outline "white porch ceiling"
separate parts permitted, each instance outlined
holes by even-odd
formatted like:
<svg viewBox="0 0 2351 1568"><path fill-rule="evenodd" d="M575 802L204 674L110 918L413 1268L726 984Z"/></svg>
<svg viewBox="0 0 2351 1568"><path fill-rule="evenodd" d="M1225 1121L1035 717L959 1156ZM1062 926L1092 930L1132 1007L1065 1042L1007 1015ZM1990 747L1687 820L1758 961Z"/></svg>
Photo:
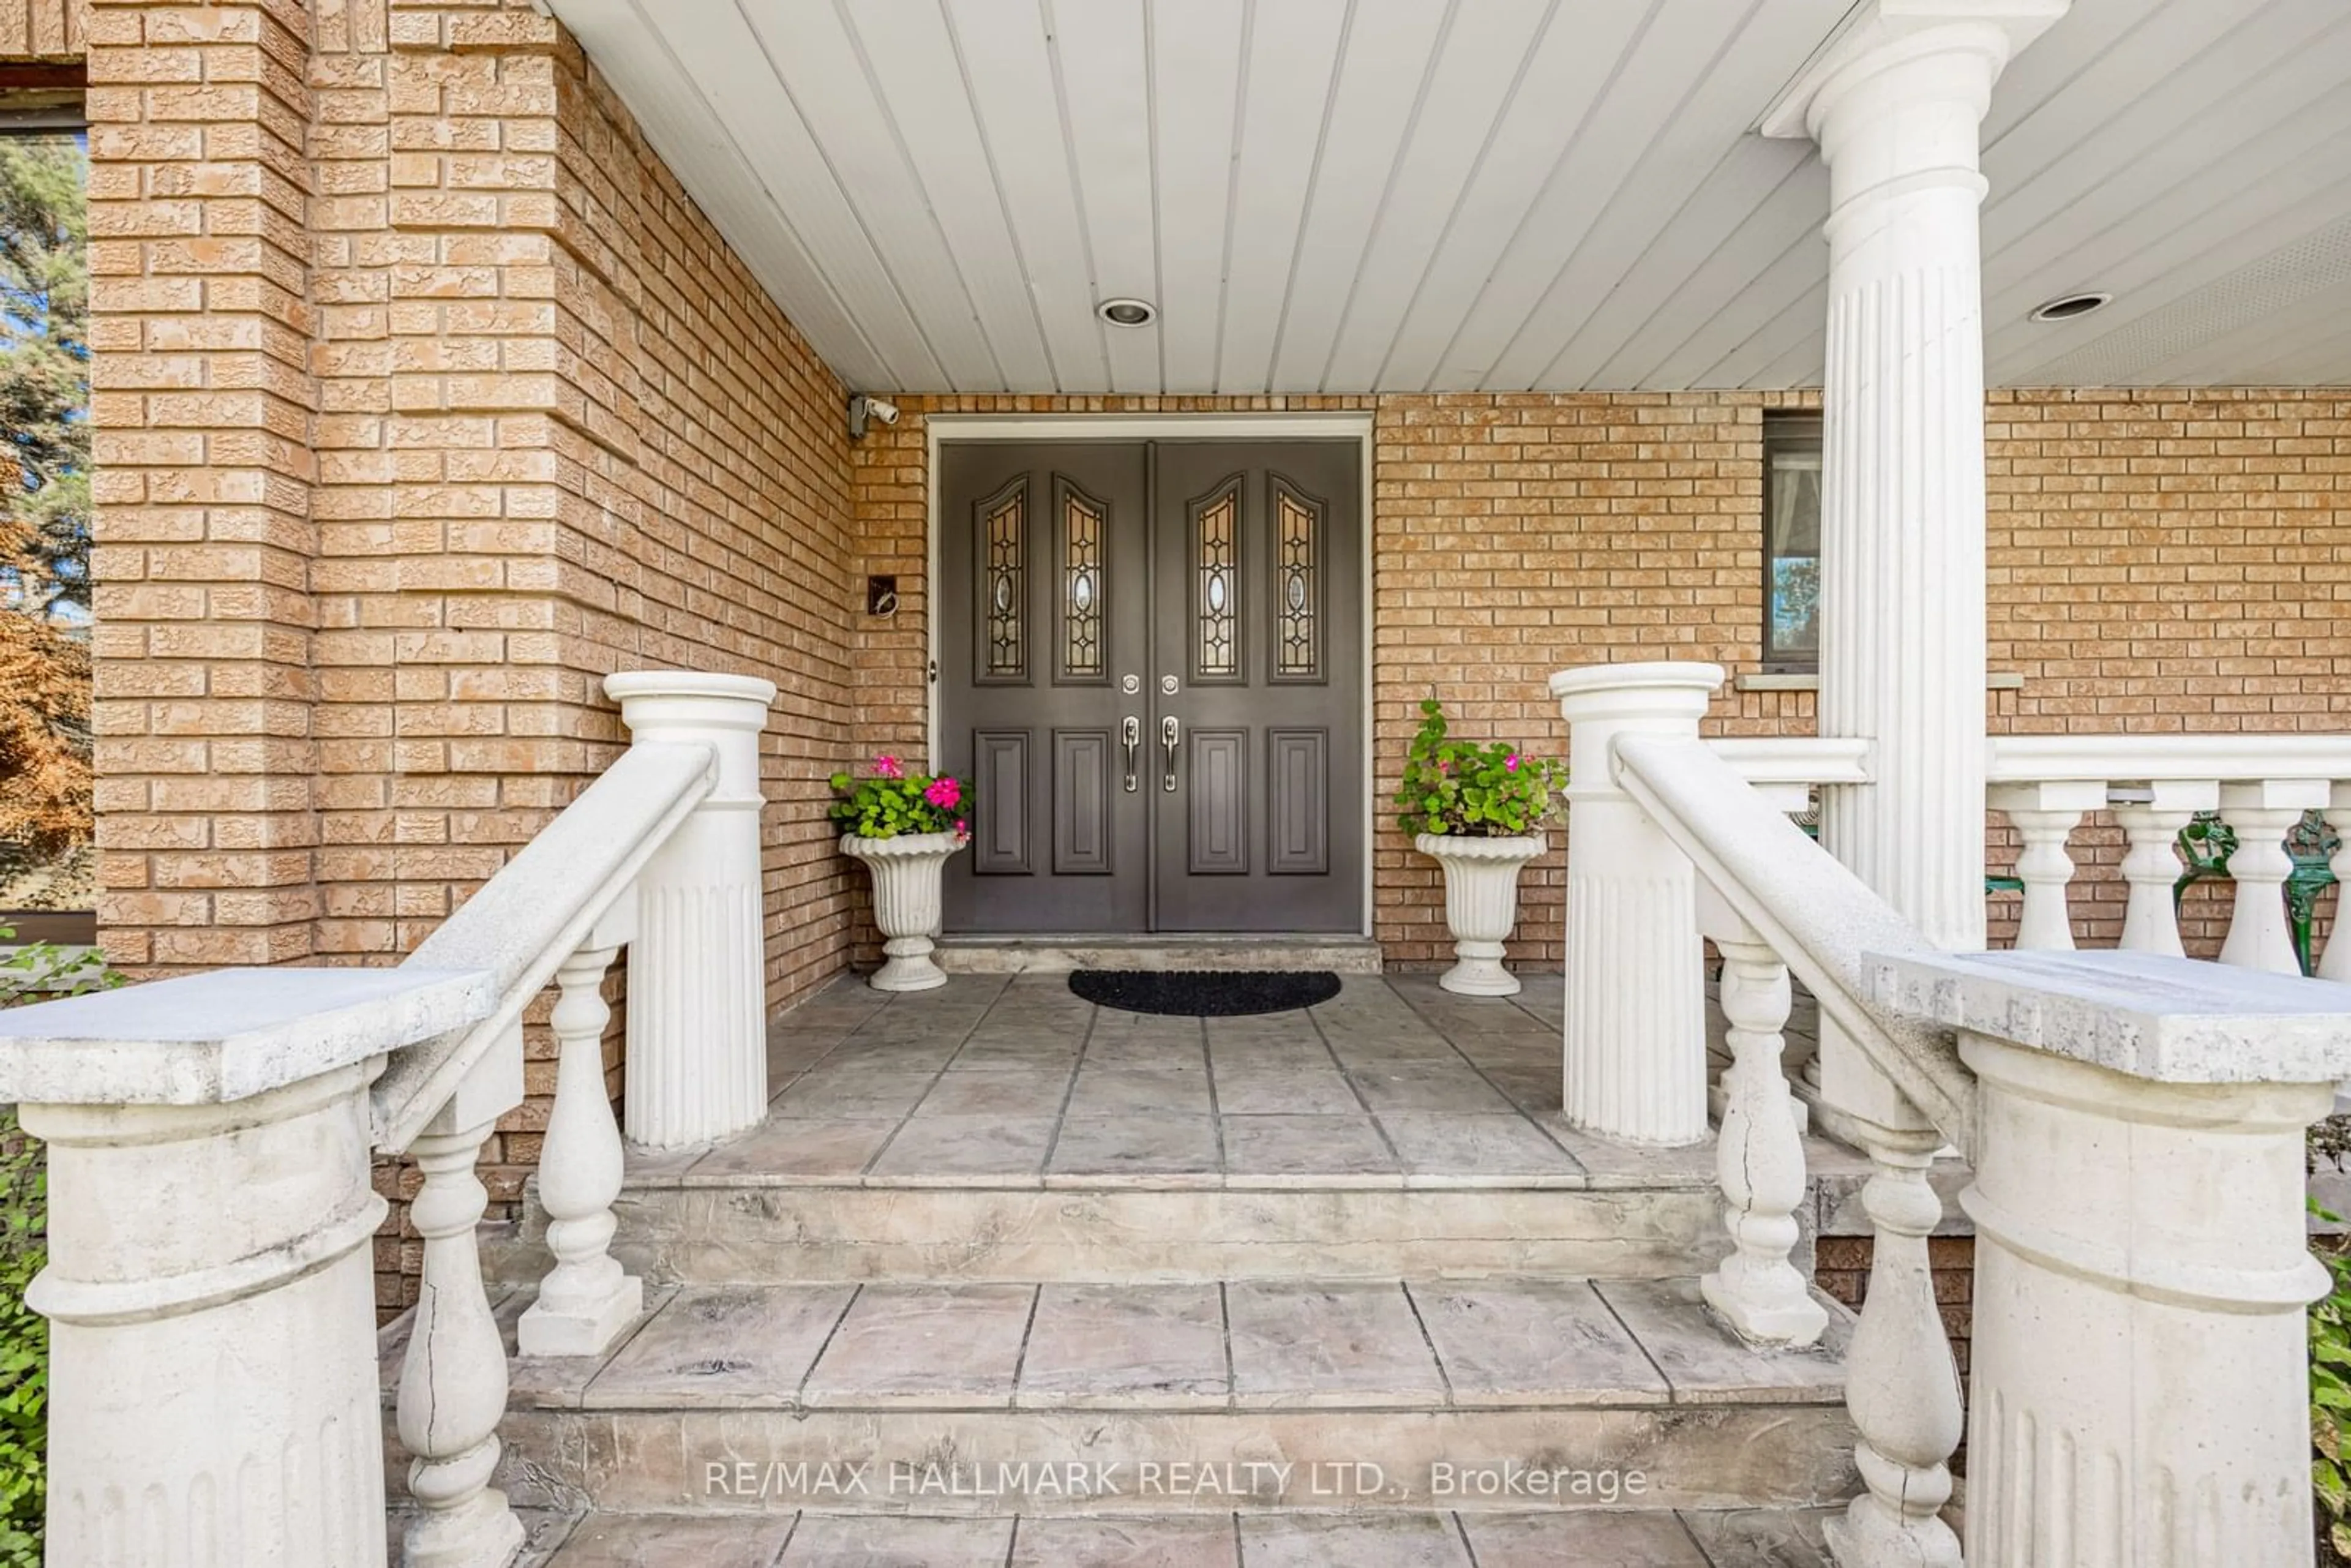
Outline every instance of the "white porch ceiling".
<svg viewBox="0 0 2351 1568"><path fill-rule="evenodd" d="M1852 6L1835 0L549 0L639 117L652 142L819 351L855 387L914 392L1220 392L1792 387L1818 383L1823 359L1825 174L1809 145L1753 135L1753 120ZM1984 131L1987 370L1993 384L2351 384L2351 6L2343 0L2082 0L2006 72ZM2116 293L2111 307L2067 324L2030 323L2035 304L2091 287ZM1123 295L1159 305L1152 328L1106 328L1093 305Z"/></svg>

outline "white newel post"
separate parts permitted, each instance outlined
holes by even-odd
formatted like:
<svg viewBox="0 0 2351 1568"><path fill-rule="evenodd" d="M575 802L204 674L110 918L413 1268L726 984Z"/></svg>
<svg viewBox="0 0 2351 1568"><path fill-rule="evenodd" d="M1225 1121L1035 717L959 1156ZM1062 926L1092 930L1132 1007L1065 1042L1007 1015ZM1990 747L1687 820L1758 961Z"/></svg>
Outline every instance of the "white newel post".
<svg viewBox="0 0 2351 1568"><path fill-rule="evenodd" d="M649 862L638 881L638 934L629 947L625 1087L626 1132L630 1141L652 1148L674 1147L731 1136L760 1124L766 1111L765 984L760 841L761 781L758 743L777 687L761 678L676 672L630 672L607 677L605 684L635 742L702 744L716 748L719 764L716 786Z"/></svg>
<svg viewBox="0 0 2351 1568"><path fill-rule="evenodd" d="M1966 1554L1981 1565L2103 1562L2203 1568L2311 1563L2313 1540L2304 1306L2327 1287L2304 1236L2304 1128L2333 1109L2335 1079L2351 1073L2351 988L2159 956L2107 951L2035 960L2028 971L2007 954L1873 961L1883 1002L1959 1030L1961 1053L1980 1082L1974 1183L1961 1199L1977 1229Z"/></svg>
<svg viewBox="0 0 2351 1568"><path fill-rule="evenodd" d="M623 1179L623 1149L604 1076L603 1036L611 1013L601 990L617 949L627 941L634 901L624 896L618 909L558 971L559 998L550 1020L559 1049L557 1088L542 1147L538 1180L539 1200L549 1215L548 1242L556 1262L517 1324L518 1351L526 1355L590 1355L601 1353L643 1311L643 1280L627 1274L608 1249L616 1227L611 1207Z"/></svg>
<svg viewBox="0 0 2351 1568"><path fill-rule="evenodd" d="M1719 1134L1717 1170L1734 1250L1700 1281L1702 1296L1741 1336L1753 1343L1802 1347L1818 1341L1828 1317L1789 1256L1802 1234L1795 1214L1807 1194L1805 1157L1782 1058L1792 991L1787 968L1771 949L1709 889L1701 888L1702 928L1724 956L1719 993L1732 1062L1723 1074L1725 1097Z"/></svg>
<svg viewBox="0 0 2351 1568"><path fill-rule="evenodd" d="M2067 0L1865 0L1858 15L1764 114L1765 134L1814 139L1829 169L1827 341L1823 373L1820 735L1870 740L1870 784L1823 788L1822 843L1938 946L1965 950L1983 946L1986 653L1983 386L1979 210L1987 185L1979 170L1980 125L2006 61L2064 13ZM1891 1094L1854 1044L1824 1019L1821 1055L1822 1109L1886 1123L1899 1114Z"/></svg>
<svg viewBox="0 0 2351 1568"><path fill-rule="evenodd" d="M2218 956L2221 964L2299 977L2301 970L2283 903L2283 885L2293 868L2283 840L2305 811L2327 807L2330 787L2320 780L2257 780L2222 783L2220 793L2221 818L2236 834L2237 843L2228 861L2235 893L2229 932Z"/></svg>
<svg viewBox="0 0 2351 1568"><path fill-rule="evenodd" d="M523 1540L523 1530L502 1491L489 1486L502 1448L496 1428L506 1409L509 1380L506 1352L481 1276L477 1228L486 1210L486 1192L476 1169L481 1149L500 1118L523 1099L521 1025L517 1022L485 1056L408 1150L423 1176L409 1218L424 1242L419 1296L398 1388L396 1427L410 1456L409 1493L421 1509L404 1533L403 1568L506 1568Z"/></svg>
<svg viewBox="0 0 2351 1568"><path fill-rule="evenodd" d="M2129 891L2120 944L2122 949L2177 956L2183 956L2175 904L2175 886L2184 869L2176 850L2179 834L2199 812L2218 808L2217 782L2155 780L2139 793L2145 798L2115 806L2114 816L2126 833L2129 847L2120 868Z"/></svg>
<svg viewBox="0 0 2351 1568"><path fill-rule="evenodd" d="M48 1145L48 1263L26 1298L50 1322L48 1563L83 1568L131 1568L197 1561L252 1568L383 1568L385 1493L371 1240L387 1208L371 1186L368 1090L387 1051L476 1021L493 1002L488 976L425 970L226 970L0 1013L0 1100L20 1103L24 1128Z"/></svg>
<svg viewBox="0 0 2351 1568"><path fill-rule="evenodd" d="M1562 1102L1566 1120L1581 1129L1634 1143L1665 1145L1696 1144L1707 1135L1707 1079L1702 956L1696 921L1695 874L1689 862L1612 776L1614 737L1630 732L1692 737L1725 673L1717 664L1644 662L1561 671L1548 684L1571 727L1571 758Z"/></svg>

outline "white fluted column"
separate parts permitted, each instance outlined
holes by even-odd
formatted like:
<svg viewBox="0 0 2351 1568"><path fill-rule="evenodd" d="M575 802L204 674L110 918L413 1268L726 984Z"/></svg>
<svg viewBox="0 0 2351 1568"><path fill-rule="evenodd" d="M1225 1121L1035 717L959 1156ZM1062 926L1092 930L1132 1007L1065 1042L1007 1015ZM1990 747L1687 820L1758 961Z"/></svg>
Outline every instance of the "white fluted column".
<svg viewBox="0 0 2351 1568"><path fill-rule="evenodd" d="M2307 810L2324 809L2329 801L2329 785L2320 780L2263 780L2223 783L2220 789L2220 814L2238 840L2228 863L2235 890L2229 932L2218 957L2224 964L2298 977L2301 969L2284 905L2283 885L2293 868L2283 838Z"/></svg>
<svg viewBox="0 0 2351 1568"><path fill-rule="evenodd" d="M1707 1134L1707 1082L1702 956L1696 921L1695 874L1689 862L1613 779L1611 753L1615 736L1629 732L1692 736L1725 672L1718 665L1690 663L1647 663L1592 666L1558 673L1548 684L1571 727L1566 984L1562 1097L1566 1121L1583 1130L1633 1143L1665 1145L1699 1143Z"/></svg>
<svg viewBox="0 0 2351 1568"><path fill-rule="evenodd" d="M559 998L550 1019L559 1050L557 1090L541 1152L538 1194L549 1219L546 1239L556 1262L517 1326L519 1353L528 1355L590 1355L601 1353L643 1310L643 1281L628 1274L608 1250L617 1225L611 1207L623 1184L623 1147L606 1084L603 1039L611 1010L600 994L607 972L626 935L624 925L609 919L558 971Z"/></svg>
<svg viewBox="0 0 2351 1568"><path fill-rule="evenodd" d="M2022 841L2015 873L2025 886L2016 946L2022 949L2071 950L2074 946L2067 892L2075 869L2066 844L2084 815L2105 805L2105 784L2067 780L1996 786L1987 796L1991 808L2006 815Z"/></svg>
<svg viewBox="0 0 2351 1568"><path fill-rule="evenodd" d="M760 843L761 781L758 743L777 688L762 678L679 672L632 672L611 675L604 682L635 742L706 744L718 753L717 785L647 865L638 883L638 931L629 951L624 1127L630 1141L653 1148L674 1147L731 1136L760 1124L767 1109L765 973Z"/></svg>
<svg viewBox="0 0 2351 1568"><path fill-rule="evenodd" d="M1765 134L1814 139L1830 171L1828 314L1823 386L1820 734L1871 740L1871 784L1823 789L1822 843L1938 945L1965 950L1983 946L1986 639L1983 406L1979 137L1992 87L2008 59L2064 11L2066 0L1866 0L1859 16L1800 75L1762 119ZM1821 1080L1829 1108L1883 1124L1902 1115L1889 1091L1851 1042L1824 1019Z"/></svg>
<svg viewBox="0 0 2351 1568"><path fill-rule="evenodd" d="M2330 859L2330 868L2337 878L2338 889L2335 919L2316 967L2317 977L2340 981L2351 981L2351 783L2336 782L2331 788L2331 801L2325 817L2329 826L2340 836L2341 845Z"/></svg>
<svg viewBox="0 0 2351 1568"><path fill-rule="evenodd" d="M2174 889L2184 869L2176 850L2179 834L2199 812L2218 808L2218 784L2210 781L2155 780L2141 792L2145 798L2116 805L2114 813L2129 844L2120 869L2129 890L2120 944L2121 949L2177 956L2184 952L2179 931Z"/></svg>

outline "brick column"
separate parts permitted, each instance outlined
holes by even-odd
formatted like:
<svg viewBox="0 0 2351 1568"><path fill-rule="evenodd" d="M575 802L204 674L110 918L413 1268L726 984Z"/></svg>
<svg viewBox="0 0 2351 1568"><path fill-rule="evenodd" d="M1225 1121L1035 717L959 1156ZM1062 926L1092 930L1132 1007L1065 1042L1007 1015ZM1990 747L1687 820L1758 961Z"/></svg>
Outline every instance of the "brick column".
<svg viewBox="0 0 2351 1568"><path fill-rule="evenodd" d="M312 955L316 915L311 567L315 553L307 227L308 19L298 0L186 7L128 0L92 0L89 9L96 617L100 932L116 962L152 967L282 962Z"/></svg>

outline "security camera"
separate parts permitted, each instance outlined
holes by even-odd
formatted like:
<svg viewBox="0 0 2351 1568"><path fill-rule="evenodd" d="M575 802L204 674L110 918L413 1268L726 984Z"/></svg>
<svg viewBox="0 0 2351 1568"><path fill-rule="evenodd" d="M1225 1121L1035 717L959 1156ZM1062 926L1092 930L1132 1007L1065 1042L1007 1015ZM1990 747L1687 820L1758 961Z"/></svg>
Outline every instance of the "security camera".
<svg viewBox="0 0 2351 1568"><path fill-rule="evenodd" d="M895 404L884 399L858 392L851 397L848 407L849 433L852 439L861 439L867 432L869 422L876 421L886 425L894 425L899 417L899 410Z"/></svg>

